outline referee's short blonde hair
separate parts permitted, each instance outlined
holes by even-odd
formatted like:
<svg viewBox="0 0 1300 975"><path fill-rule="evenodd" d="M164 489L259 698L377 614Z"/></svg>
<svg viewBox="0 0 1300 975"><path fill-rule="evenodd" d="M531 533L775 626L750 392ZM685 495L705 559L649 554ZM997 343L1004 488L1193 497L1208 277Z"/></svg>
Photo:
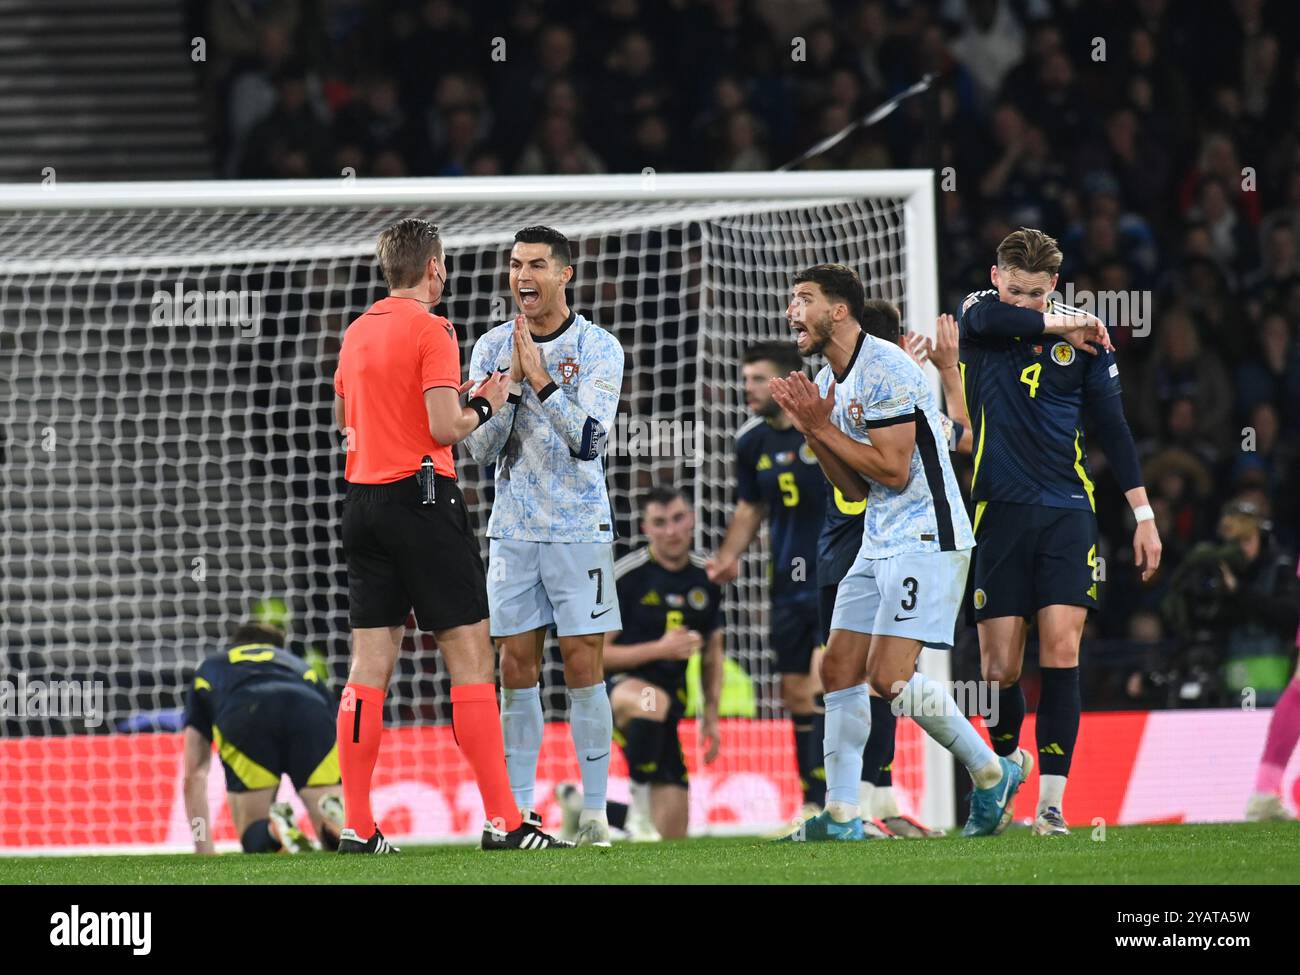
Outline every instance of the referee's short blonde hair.
<svg viewBox="0 0 1300 975"><path fill-rule="evenodd" d="M1030 273L1046 272L1050 275L1058 274L1063 258L1062 253L1056 240L1040 230L1022 227L1006 236L999 245L997 251L997 264L999 268L1014 269Z"/></svg>
<svg viewBox="0 0 1300 975"><path fill-rule="evenodd" d="M430 221L418 218L405 218L384 230L378 239L377 254L382 272L390 290L414 287L422 281L429 261L442 253L442 244L437 226Z"/></svg>

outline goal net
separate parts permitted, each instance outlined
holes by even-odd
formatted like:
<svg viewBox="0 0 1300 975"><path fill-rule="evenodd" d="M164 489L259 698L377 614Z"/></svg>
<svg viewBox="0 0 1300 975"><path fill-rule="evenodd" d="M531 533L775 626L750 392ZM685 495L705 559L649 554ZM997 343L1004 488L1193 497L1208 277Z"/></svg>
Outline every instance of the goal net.
<svg viewBox="0 0 1300 975"><path fill-rule="evenodd" d="M96 185L0 188L0 453L4 625L0 627L0 848L186 847L191 842L180 789L179 718L194 667L251 617L285 623L293 648L316 661L337 694L349 663L346 588L338 531L345 447L332 418L332 377L344 328L385 291L373 254L377 233L398 217L418 214L441 225L449 261L451 294L440 309L458 327L465 363L478 336L513 314L505 261L515 231L528 224L554 224L577 245L570 304L616 335L627 353L623 396L606 463L619 534L616 557L644 543L635 512L640 493L659 481L681 485L697 507L697 550L716 550L734 504L733 435L747 418L738 363L751 341L790 338L783 314L793 270L822 260L844 262L860 271L871 295L898 302L908 328L932 331L935 308L933 216L928 172L716 175L711 176ZM740 580L727 590L723 754L712 767L697 762L691 721L684 722L694 832L757 831L788 819L800 805L791 735L768 638L766 537L746 556ZM389 835L432 839L475 835L482 825L477 793L451 738L449 682L430 635L410 629L389 694L374 806ZM951 769L911 722L900 722L894 784L904 808L940 823L952 821ZM549 646L542 681L548 727L537 787L543 815L554 822L551 786L576 775L557 648ZM490 509L491 479L459 450L461 481L482 532ZM214 762L210 791L218 841L232 841L219 763ZM626 769L616 757L610 796L626 795Z"/></svg>

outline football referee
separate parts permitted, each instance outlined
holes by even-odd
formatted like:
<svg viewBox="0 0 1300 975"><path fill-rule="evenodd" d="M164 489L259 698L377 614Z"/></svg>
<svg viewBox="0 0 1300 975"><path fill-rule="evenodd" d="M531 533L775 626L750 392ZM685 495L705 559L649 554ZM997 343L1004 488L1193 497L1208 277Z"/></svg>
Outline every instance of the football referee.
<svg viewBox="0 0 1300 975"><path fill-rule="evenodd" d="M346 820L339 847L340 853L395 853L378 828L370 804L371 779L380 748L386 692L412 607L420 628L434 633L450 674L454 737L476 778L488 820L481 841L485 849L539 849L558 844L522 818L509 788L496 692L484 569L454 469L452 448L505 404L509 391L508 374L494 373L480 384L464 407L458 342L452 324L429 310L442 299L446 277L443 249L436 225L421 219L403 219L381 233L376 251L390 294L373 305L346 330L334 379L336 422L347 440L346 493L342 523L353 637L351 669L338 714L337 731Z"/></svg>

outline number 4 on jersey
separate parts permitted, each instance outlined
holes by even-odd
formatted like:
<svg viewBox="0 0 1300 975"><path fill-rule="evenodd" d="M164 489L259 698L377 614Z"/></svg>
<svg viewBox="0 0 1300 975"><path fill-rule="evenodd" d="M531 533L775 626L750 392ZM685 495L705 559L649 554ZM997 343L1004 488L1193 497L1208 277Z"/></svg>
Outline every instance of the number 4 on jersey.
<svg viewBox="0 0 1300 975"><path fill-rule="evenodd" d="M1030 391L1029 394L1031 398L1035 398L1039 384L1039 379L1042 369L1042 363L1033 363L1023 369L1020 375L1020 381L1028 386Z"/></svg>

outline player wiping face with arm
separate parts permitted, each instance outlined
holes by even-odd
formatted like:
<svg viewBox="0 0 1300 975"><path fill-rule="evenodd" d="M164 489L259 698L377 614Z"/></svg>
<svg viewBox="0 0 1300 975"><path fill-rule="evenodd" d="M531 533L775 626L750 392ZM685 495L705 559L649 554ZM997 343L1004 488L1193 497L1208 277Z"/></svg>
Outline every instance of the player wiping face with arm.
<svg viewBox="0 0 1300 975"><path fill-rule="evenodd" d="M988 725L995 749L1003 756L1026 755L1019 742L1026 701L1019 682L1029 617L1035 617L1039 632L1041 689L1035 731L1041 765L1035 834L1048 836L1068 833L1062 800L1080 725L1079 651L1088 610L1097 607L1100 582L1094 492L1083 436L1085 418L1091 420L1135 517L1134 556L1144 581L1158 569L1161 549L1131 433L1123 417L1118 369L1105 327L1097 318L1053 300L1063 256L1055 240L1041 231L1022 227L1001 241L990 277L994 287L965 297L960 313L961 366L976 442L971 492L975 510L974 606L984 678L998 688L997 718Z"/></svg>

